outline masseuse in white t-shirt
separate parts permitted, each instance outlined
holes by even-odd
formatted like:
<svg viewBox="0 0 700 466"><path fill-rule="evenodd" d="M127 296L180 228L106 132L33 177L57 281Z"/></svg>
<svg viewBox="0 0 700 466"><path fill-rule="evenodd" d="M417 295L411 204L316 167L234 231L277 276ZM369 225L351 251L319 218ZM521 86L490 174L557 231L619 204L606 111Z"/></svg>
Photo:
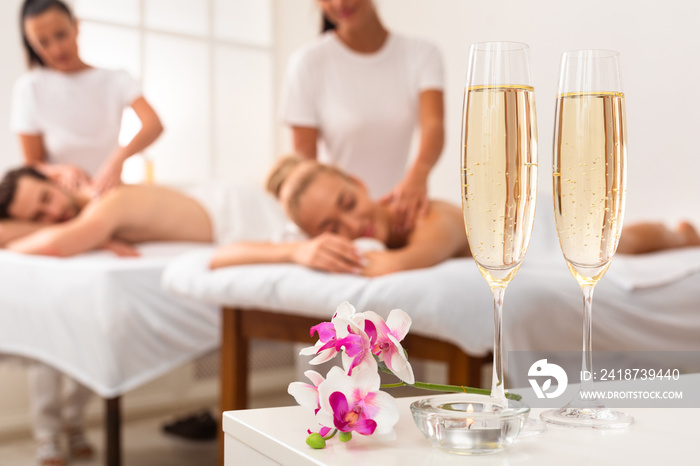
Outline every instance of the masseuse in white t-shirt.
<svg viewBox="0 0 700 466"><path fill-rule="evenodd" d="M77 40L78 24L70 9L61 0L24 0L21 12L22 36L31 70L18 80L14 89L11 125L19 137L25 163L34 166L68 190L91 189L93 195L98 196L120 183L123 161L152 143L162 133L162 126L156 113L142 95L139 84L125 72L100 69L89 66L79 57ZM36 363L29 370L34 435L37 441L37 458L39 465L60 466L66 464L66 456L62 450L62 435L67 435L68 455L72 457L91 457L95 451L84 435L84 411L91 392L86 387L44 364ZM123 109L132 106L143 127L126 146L120 148L118 140ZM76 332L91 331L77 328Z"/></svg>
<svg viewBox="0 0 700 466"><path fill-rule="evenodd" d="M142 95L139 83L124 71L95 68L83 62L79 55L77 41L78 23L63 2L56 0L29 0L24 3L22 17L23 40L31 70L18 79L14 89L11 125L14 132L18 134L25 163L32 165L68 189L74 189L89 182L95 195L102 194L119 183L125 159L149 146L162 133L162 126L155 111ZM130 106L140 120L142 127L129 143L120 148L118 140L123 110Z"/></svg>
<svg viewBox="0 0 700 466"><path fill-rule="evenodd" d="M298 50L290 59L282 107L282 119L291 127L294 150L304 156L338 166L366 183L373 198L381 198L390 202L397 213L397 229L410 230L417 215L424 213L427 206L427 185L428 175L440 156L444 142L443 109L443 68L438 48L423 40L390 32L383 25L371 0L317 0L328 29L315 41ZM418 127L420 136L415 154L410 154L414 132Z"/></svg>

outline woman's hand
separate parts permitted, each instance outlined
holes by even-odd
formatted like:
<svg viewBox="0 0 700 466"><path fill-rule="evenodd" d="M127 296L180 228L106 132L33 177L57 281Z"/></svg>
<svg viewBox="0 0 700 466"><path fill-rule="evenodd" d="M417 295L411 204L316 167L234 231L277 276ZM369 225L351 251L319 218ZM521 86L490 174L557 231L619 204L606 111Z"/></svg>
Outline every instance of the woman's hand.
<svg viewBox="0 0 700 466"><path fill-rule="evenodd" d="M90 185L90 178L83 170L76 166L65 164L43 164L37 167L39 171L46 175L50 180L63 189L69 192L74 193L79 191Z"/></svg>
<svg viewBox="0 0 700 466"><path fill-rule="evenodd" d="M392 212L392 230L400 233L404 233L412 230L417 220L427 214L429 203L427 197L427 180L424 176L413 175L409 172L405 178L386 196L379 202L388 205Z"/></svg>
<svg viewBox="0 0 700 466"><path fill-rule="evenodd" d="M124 160L120 153L115 152L103 163L92 181L92 197L100 197L115 187L121 185L121 176Z"/></svg>
<svg viewBox="0 0 700 466"><path fill-rule="evenodd" d="M325 271L337 273L360 273L362 268L362 258L356 249L352 241L344 237L330 233L324 233L314 238L299 244L296 248L292 255L293 262L315 269Z"/></svg>

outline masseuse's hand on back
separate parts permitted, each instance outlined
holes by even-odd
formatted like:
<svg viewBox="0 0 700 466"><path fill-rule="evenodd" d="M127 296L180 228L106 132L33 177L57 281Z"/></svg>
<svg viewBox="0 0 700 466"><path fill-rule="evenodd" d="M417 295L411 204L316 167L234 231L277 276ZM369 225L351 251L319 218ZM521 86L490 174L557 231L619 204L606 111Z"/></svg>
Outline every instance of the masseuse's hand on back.
<svg viewBox="0 0 700 466"><path fill-rule="evenodd" d="M427 184L425 179L413 179L409 174L386 196L379 201L391 208L393 221L391 227L393 231L400 233L405 233L413 230L415 224L418 219L423 217L427 214L429 203L427 197Z"/></svg>
<svg viewBox="0 0 700 466"><path fill-rule="evenodd" d="M116 148L112 154L103 162L92 181L92 197L100 197L121 184L121 175L124 162L133 155L140 152L149 146L163 132L163 126L156 112L142 95L130 104L141 124L141 128L126 146Z"/></svg>
<svg viewBox="0 0 700 466"><path fill-rule="evenodd" d="M324 233L302 243L298 243L292 256L295 263L319 270L337 273L353 273L360 274L362 267L362 258L350 239L331 233Z"/></svg>
<svg viewBox="0 0 700 466"><path fill-rule="evenodd" d="M411 232L419 219L426 216L429 204L427 198L429 174L439 159L444 143L444 108L442 91L429 89L421 92L420 96L419 115L421 133L418 153L413 163L403 178L382 201L388 204L393 212L393 220L392 229L398 233Z"/></svg>
<svg viewBox="0 0 700 466"><path fill-rule="evenodd" d="M115 187L121 184L121 174L124 161L120 158L114 156L107 159L100 168L94 178L92 183L91 190L92 197L97 197L101 196Z"/></svg>
<svg viewBox="0 0 700 466"><path fill-rule="evenodd" d="M42 164L37 168L60 187L66 191L73 193L83 190L90 185L90 178L82 169L74 165L64 164Z"/></svg>

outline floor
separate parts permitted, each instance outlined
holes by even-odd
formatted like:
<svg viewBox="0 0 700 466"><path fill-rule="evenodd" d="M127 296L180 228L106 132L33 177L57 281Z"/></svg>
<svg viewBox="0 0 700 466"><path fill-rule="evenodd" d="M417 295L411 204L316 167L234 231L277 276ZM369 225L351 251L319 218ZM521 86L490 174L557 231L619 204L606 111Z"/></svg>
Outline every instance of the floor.
<svg viewBox="0 0 700 466"><path fill-rule="evenodd" d="M169 414L125 422L122 431L123 453L123 466L213 466L217 464L218 447L216 441L196 442L184 440L161 433L161 426L165 423L172 421L176 416ZM34 442L28 436L0 442L0 466L35 466L34 453ZM79 466L102 466L103 460L104 430L97 426L88 430L88 437L98 451L94 459L69 462L69 464ZM253 407L280 406L294 404L294 400L284 392L250 400ZM212 412L216 413L216 407L212 406Z"/></svg>
<svg viewBox="0 0 700 466"><path fill-rule="evenodd" d="M172 421L177 417L194 411L171 413L151 417L125 421L122 426L123 466L214 466L218 464L218 445L216 441L194 442L172 437L161 432L161 425ZM0 466L35 466L35 444L28 434L23 437L18 437L11 440L0 440ZM292 405L296 404L293 398L286 393L286 389L280 388L261 395L251 394L250 402L251 408L257 408ZM101 466L103 462L104 431L99 424L88 430L88 437L97 449L97 454L94 459L69 462L70 466ZM431 364L417 365L414 360L414 366L420 379L443 383L446 375L445 368L439 365L435 368ZM391 390L391 395L395 397L424 395L429 392L406 387ZM218 409L214 399L209 409L218 417ZM326 366L322 365L314 368L324 374ZM393 378L387 382L394 382Z"/></svg>

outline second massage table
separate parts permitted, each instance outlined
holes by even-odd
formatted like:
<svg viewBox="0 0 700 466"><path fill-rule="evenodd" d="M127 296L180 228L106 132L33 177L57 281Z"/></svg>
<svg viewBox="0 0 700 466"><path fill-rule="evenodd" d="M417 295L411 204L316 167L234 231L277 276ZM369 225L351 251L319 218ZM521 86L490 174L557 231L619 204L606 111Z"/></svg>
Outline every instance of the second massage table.
<svg viewBox="0 0 700 466"><path fill-rule="evenodd" d="M218 347L220 334L220 313L217 306L174 294L161 287L161 274L170 261L184 253L202 250L203 245L195 243L149 243L138 246L141 256L136 258L120 258L108 251L96 251L65 259L37 256L28 256L0 250L0 353L25 357L50 365L85 385L105 399L106 465L118 466L121 462L120 427L120 395Z"/></svg>

